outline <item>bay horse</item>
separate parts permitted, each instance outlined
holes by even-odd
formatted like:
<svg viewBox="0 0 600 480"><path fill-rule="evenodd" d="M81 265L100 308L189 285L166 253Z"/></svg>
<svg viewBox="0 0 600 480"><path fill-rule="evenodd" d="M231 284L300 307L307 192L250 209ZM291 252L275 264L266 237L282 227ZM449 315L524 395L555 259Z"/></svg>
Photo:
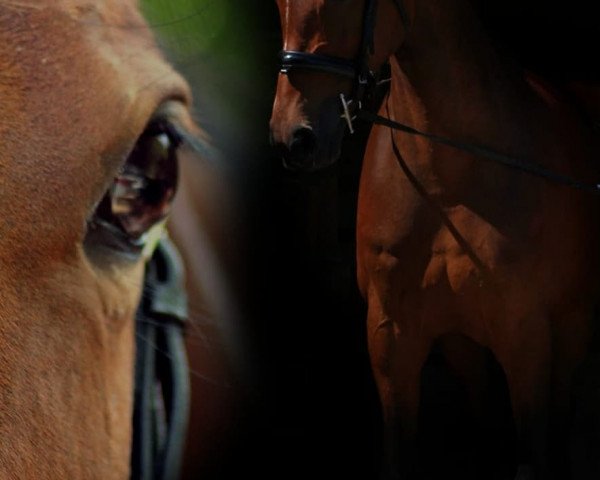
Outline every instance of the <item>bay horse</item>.
<svg viewBox="0 0 600 480"><path fill-rule="evenodd" d="M383 410L386 454L384 474L390 478L417 478L416 451L422 368L434 344L440 341L448 362L466 382L474 407L485 379L478 346L490 349L505 373L517 435L518 479L571 479L569 461L569 427L574 375L586 356L592 337L598 274L597 136L572 104L546 81L525 71L493 44L469 0L277 0L283 36L282 66L277 85L270 124L272 142L280 151L287 168L313 172L336 161L344 131L357 115L375 122L368 140L360 178L357 220L357 273L360 290L368 305L367 332L371 363ZM389 90L376 116L360 110L360 103L376 72L389 61L391 72Z"/></svg>
<svg viewBox="0 0 600 480"><path fill-rule="evenodd" d="M192 119L190 86L163 57L135 0L0 0L0 206L0 423L0 478L130 479L134 385L135 336L134 320L142 292L145 259L149 255L150 233L161 226L171 209L177 185L178 156L201 158L206 137ZM206 287L209 297L215 294L212 286Z"/></svg>

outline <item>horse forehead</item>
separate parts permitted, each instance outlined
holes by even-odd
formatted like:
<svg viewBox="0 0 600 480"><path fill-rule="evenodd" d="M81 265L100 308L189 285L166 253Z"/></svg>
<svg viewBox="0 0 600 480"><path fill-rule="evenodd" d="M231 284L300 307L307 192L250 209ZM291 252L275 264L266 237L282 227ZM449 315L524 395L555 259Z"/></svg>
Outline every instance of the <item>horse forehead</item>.
<svg viewBox="0 0 600 480"><path fill-rule="evenodd" d="M86 44L96 51L100 47L112 46L116 53L142 47L147 49L140 58L145 59L155 59L160 56L155 48L150 30L137 7L137 2L130 0L101 0L92 2L79 0L0 0L0 37L5 44L18 46L19 61L26 60L27 52L35 52L35 43L41 40L50 43L64 35L77 36ZM61 46L61 54L66 51L81 52L83 45L76 43L69 44L65 42ZM46 49L46 56L51 58L52 49Z"/></svg>
<svg viewBox="0 0 600 480"><path fill-rule="evenodd" d="M360 0L276 0L282 20L288 19L292 21L300 19L308 15L320 15L321 13L330 9L337 11L342 11L338 9L355 9L360 12L364 2Z"/></svg>
<svg viewBox="0 0 600 480"><path fill-rule="evenodd" d="M138 8L138 0L2 0L0 3L0 8L10 8L16 10L39 10L49 8L59 11L66 12L75 17L80 17L92 13L104 15L110 14L113 17L120 17L124 19L127 17L136 17Z"/></svg>
<svg viewBox="0 0 600 480"><path fill-rule="evenodd" d="M27 128L11 128L11 133L44 134L31 130L41 126L45 117L53 123L64 118L64 126L70 126L66 113L73 120L87 114L86 123L101 122L102 112L109 113L110 109L94 107L109 104L131 114L139 111L141 116L148 115L144 110L152 109L166 97L187 97L188 86L163 58L156 46L150 31L136 7L136 2L124 0L86 1L62 0L35 1L23 0L0 0L0 93L3 99L2 120L12 120L13 127L27 126ZM144 103L148 104L146 108L131 108ZM31 121L34 116L40 121Z"/></svg>
<svg viewBox="0 0 600 480"><path fill-rule="evenodd" d="M277 0L282 28L284 41L297 40L301 42L312 41L317 44L321 41L325 42L330 35L336 37L348 35L349 25L353 28L355 22L362 18L362 14L364 2L356 0Z"/></svg>
<svg viewBox="0 0 600 480"><path fill-rule="evenodd" d="M280 15L283 26L299 26L306 22L309 19L316 19L320 14L326 5L326 0L277 0Z"/></svg>
<svg viewBox="0 0 600 480"><path fill-rule="evenodd" d="M125 68L129 65L163 61L154 44L152 34L137 6L137 2L132 0L101 0L97 1L69 0L0 0L0 39L7 49L3 52L0 45L1 61L10 58L11 49L18 52L17 63L24 63L37 54L45 42L50 46L60 44L60 50L53 48L45 48L44 57L46 62L71 54L102 54L106 57L129 56L120 68ZM74 41L61 43L60 39L67 35ZM134 49L143 50L143 55L131 55Z"/></svg>

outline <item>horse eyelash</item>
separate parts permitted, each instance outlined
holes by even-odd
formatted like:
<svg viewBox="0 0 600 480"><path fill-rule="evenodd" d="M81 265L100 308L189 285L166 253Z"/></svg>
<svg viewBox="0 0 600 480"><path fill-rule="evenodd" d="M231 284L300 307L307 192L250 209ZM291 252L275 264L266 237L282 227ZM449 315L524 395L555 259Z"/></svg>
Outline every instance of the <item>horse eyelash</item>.
<svg viewBox="0 0 600 480"><path fill-rule="evenodd" d="M164 119L166 128L170 130L166 132L174 136L174 139L178 140L178 147L184 144L197 154L204 160L211 162L211 163L216 161L218 157L217 150L205 140L191 133L179 124L172 122L167 119Z"/></svg>

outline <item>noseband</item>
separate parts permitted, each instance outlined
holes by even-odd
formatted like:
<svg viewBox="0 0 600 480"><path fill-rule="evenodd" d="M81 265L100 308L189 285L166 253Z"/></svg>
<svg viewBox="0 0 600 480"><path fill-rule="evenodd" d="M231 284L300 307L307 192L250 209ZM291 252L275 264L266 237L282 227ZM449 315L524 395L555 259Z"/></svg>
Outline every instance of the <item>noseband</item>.
<svg viewBox="0 0 600 480"><path fill-rule="evenodd" d="M280 73L287 74L295 70L308 70L327 73L347 78L353 81L354 85L351 97L347 99L344 95L340 94L343 112L342 116L347 122L350 132L354 132L352 121L355 119L353 113L361 108L361 104L366 95L372 90L376 83L376 76L370 69L368 63L368 56L374 53L374 35L376 19L377 0L366 0L364 13L361 46L355 59L351 59L314 53L289 50L281 50L280 55ZM393 0L399 12L404 27L408 27L408 16L401 0Z"/></svg>

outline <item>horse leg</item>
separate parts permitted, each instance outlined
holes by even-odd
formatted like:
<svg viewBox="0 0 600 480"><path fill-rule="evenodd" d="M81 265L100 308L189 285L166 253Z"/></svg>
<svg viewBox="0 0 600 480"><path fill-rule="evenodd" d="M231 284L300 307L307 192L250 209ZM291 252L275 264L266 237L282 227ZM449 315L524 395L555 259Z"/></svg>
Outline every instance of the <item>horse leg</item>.
<svg viewBox="0 0 600 480"><path fill-rule="evenodd" d="M502 337L502 345L497 344L493 350L506 374L517 434L517 457L519 465L516 480L547 480L551 478L548 453L550 376L551 372L551 339L548 319L542 315L525 317L513 324L512 330L516 335Z"/></svg>
<svg viewBox="0 0 600 480"><path fill-rule="evenodd" d="M549 434L549 456L551 460L553 476L558 480L568 480L571 476L571 463L570 459L571 431L573 416L571 410L571 392L574 369L574 364L570 363L563 365L557 365L553 372L551 391ZM558 362L566 360L562 358Z"/></svg>
<svg viewBox="0 0 600 480"><path fill-rule="evenodd" d="M489 384L489 375L487 369L485 352L483 348L467 337L462 335L447 335L440 338L438 343L447 364L452 372L459 380L465 389L471 412L480 425L484 426L489 417L487 410L487 399Z"/></svg>
<svg viewBox="0 0 600 480"><path fill-rule="evenodd" d="M467 398L470 414L472 415L475 438L468 441L467 448L474 448L476 453L473 468L477 469L478 477L489 479L491 475L497 475L490 470L495 459L492 455L494 451L489 444L491 438L495 437L495 426L498 420L490 408L490 395L491 381L487 358L485 349L466 336L454 334L443 336L437 341L448 367L464 388ZM482 443L481 439L488 440Z"/></svg>
<svg viewBox="0 0 600 480"><path fill-rule="evenodd" d="M431 347L431 341L401 330L397 322L379 307L370 301L368 315L368 338L372 367L379 394L383 412L384 427L384 461L382 478L407 480L415 478L417 470L417 448L416 439L420 392L421 371Z"/></svg>
<svg viewBox="0 0 600 480"><path fill-rule="evenodd" d="M553 460L553 470L557 479L578 479L595 477L585 464L585 455L576 459L577 452L573 452L575 411L573 401L575 390L575 375L577 370L584 365L588 351L593 331L592 326L593 312L586 310L576 310L571 313L554 319L553 325L557 332L553 346L553 366L551 392L551 420L550 453Z"/></svg>

